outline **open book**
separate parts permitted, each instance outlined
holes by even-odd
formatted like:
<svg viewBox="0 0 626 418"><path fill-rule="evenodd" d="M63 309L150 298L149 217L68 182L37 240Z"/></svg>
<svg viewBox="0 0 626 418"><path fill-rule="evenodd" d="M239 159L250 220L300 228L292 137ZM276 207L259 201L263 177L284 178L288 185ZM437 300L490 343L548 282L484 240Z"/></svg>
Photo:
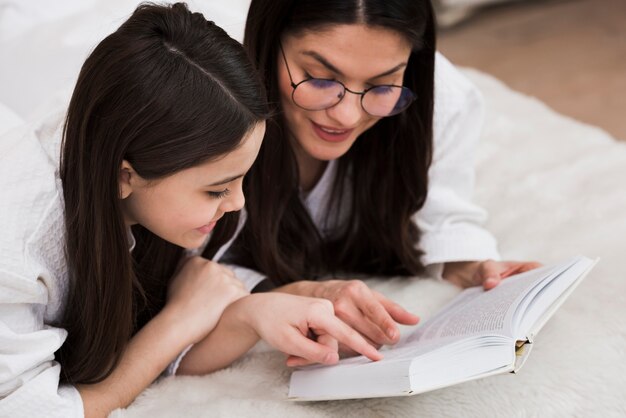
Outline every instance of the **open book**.
<svg viewBox="0 0 626 418"><path fill-rule="evenodd" d="M381 397L412 395L495 374L517 371L527 358L536 334L597 261L580 256L556 265L548 266L510 277L491 290L485 291L480 287L469 288L463 291L440 311L391 348L383 351L384 359L375 363L362 356L344 359L332 366L310 366L295 371L291 377L289 398L296 400L318 400Z"/></svg>

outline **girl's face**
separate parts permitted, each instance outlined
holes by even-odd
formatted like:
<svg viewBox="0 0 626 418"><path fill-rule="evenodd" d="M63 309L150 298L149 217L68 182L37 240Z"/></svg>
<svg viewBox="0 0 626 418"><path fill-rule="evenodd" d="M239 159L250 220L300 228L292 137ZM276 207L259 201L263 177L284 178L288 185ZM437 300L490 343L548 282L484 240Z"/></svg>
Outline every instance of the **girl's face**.
<svg viewBox="0 0 626 418"><path fill-rule="evenodd" d="M220 218L227 212L240 210L244 205L245 200L242 191L243 178L253 163L259 151L265 131L265 122L258 124L243 140L238 148L216 160L183 170L162 179L150 181L143 179L134 171L128 162L124 161L120 175L120 191L125 219L127 225L140 224L163 239L187 249L197 248L202 245Z"/></svg>
<svg viewBox="0 0 626 418"><path fill-rule="evenodd" d="M401 34L388 29L357 24L330 26L321 30L307 31L301 34L283 36L282 43L285 56L294 84L311 77L337 80L353 91L363 91L375 85L389 84L402 85L404 73L411 50L411 45ZM305 158L326 161L336 159L345 154L360 135L375 124L381 118L369 115L361 108L361 96L347 92L338 104L328 109L314 111L301 109L292 100L293 90L285 63L279 51L278 58L278 78L281 102L294 149L300 163Z"/></svg>

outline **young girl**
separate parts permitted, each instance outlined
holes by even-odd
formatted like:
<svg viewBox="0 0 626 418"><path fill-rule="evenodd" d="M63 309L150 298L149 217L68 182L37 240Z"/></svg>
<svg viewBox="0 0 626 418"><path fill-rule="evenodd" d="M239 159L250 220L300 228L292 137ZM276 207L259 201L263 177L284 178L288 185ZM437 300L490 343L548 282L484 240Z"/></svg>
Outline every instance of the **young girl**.
<svg viewBox="0 0 626 418"><path fill-rule="evenodd" d="M244 186L247 196L247 223L227 255L238 276L254 291L271 289L294 294L323 297L333 302L337 315L377 345L397 342L399 335L396 323L413 324L418 319L357 280L310 281L323 276L335 277L417 275L427 269L431 275L440 276L462 287L482 284L488 290L504 277L536 267L536 263L499 261L494 238L480 226L485 213L469 201L474 180L472 156L480 130L481 102L478 92L435 50L435 24L429 0L290 1L252 0L248 16L244 44L262 74L271 103L275 104L276 121L269 124L261 151ZM215 235L229 235L225 224Z"/></svg>
<svg viewBox="0 0 626 418"><path fill-rule="evenodd" d="M83 65L63 126L55 117L25 134L11 133L0 141L2 197L0 215L0 416L38 416L55 417L104 416L116 408L126 406L170 364L169 372L204 373L227 365L262 338L291 356L287 364L336 363L338 340L375 360L381 357L366 341L333 315L332 304L325 300L285 295L249 295L230 270L199 256L183 258L184 250L199 249L222 216L243 207L242 181L260 149L268 113L262 87L242 47L200 14L191 14L183 4L166 7L143 4L118 30L100 43ZM320 336L316 342L306 337L310 331ZM182 352L188 352L183 361L177 360Z"/></svg>

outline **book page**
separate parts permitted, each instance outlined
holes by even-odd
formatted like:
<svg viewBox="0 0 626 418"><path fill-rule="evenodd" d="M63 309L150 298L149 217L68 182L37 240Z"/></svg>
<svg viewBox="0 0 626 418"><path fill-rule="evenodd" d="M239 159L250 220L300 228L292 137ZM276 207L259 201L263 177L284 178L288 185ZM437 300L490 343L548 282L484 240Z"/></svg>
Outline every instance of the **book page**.
<svg viewBox="0 0 626 418"><path fill-rule="evenodd" d="M534 334L538 332L545 323L554 313L563 302L584 278L598 260L592 260L585 257L581 257L576 262L565 271L559 274L558 280L554 280L541 288L526 305L524 313L516 312L515 316L520 316L520 320L515 322L515 333L516 339L533 339Z"/></svg>
<svg viewBox="0 0 626 418"><path fill-rule="evenodd" d="M463 338L474 334L491 333L512 336L507 314L514 308L528 290L554 271L554 267L545 267L508 278L495 288L485 292L481 287L476 287L465 290L441 311L414 331L404 342L404 344L413 344L418 341L427 341L435 339Z"/></svg>

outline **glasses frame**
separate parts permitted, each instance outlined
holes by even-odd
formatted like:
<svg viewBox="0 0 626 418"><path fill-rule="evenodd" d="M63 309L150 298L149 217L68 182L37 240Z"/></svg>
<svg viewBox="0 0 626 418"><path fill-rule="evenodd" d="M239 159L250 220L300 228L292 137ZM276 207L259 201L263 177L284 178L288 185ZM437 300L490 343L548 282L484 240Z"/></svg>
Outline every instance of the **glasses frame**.
<svg viewBox="0 0 626 418"><path fill-rule="evenodd" d="M355 91L348 88L339 80L320 78L313 77L311 78L307 78L297 83L294 82L282 44L283 43L279 43L279 47L288 75L292 89L293 89L291 94L292 102L297 106L305 110L313 111L329 109L337 105L342 101L346 94L346 91L360 96L360 103L361 107L368 115L376 117L388 117L396 115L405 111L416 100L417 96L412 90L405 86L389 84L375 85L368 88L362 91ZM324 107L319 109L307 108L298 104L294 97L296 88L302 84L312 80L316 80L332 82L336 83L342 86L344 92L336 103L330 106ZM410 93L410 100L406 106L399 111L383 116L373 114L367 111L363 104L364 96L370 91L379 87L397 87Z"/></svg>

